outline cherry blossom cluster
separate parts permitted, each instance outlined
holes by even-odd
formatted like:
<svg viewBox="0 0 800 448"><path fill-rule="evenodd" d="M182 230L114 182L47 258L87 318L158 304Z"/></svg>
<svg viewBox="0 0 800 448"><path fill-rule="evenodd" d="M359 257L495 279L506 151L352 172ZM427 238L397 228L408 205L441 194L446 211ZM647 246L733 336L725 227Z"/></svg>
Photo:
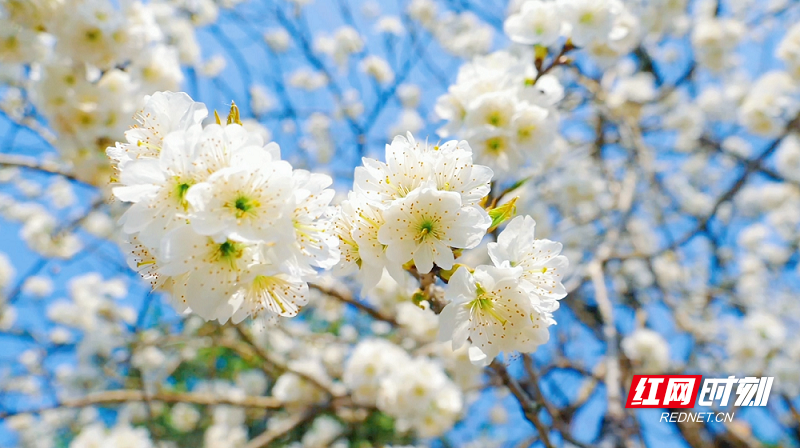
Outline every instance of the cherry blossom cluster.
<svg viewBox="0 0 800 448"><path fill-rule="evenodd" d="M452 340L453 349L458 349L470 339L469 356L473 363L487 365L501 352L513 352L530 353L549 339L548 327L555 323L552 314L559 306L558 300L566 296L566 291L560 280L568 264L567 258L560 254L563 245L546 239L540 240L534 239L535 221L529 216L519 216L511 220L495 241L488 244L488 250L493 266L479 265L474 270L463 266L459 267L451 277L445 295L449 303L442 311L440 325L440 336L445 340Z"/></svg>
<svg viewBox="0 0 800 448"><path fill-rule="evenodd" d="M129 264L156 288L168 291L179 311L191 310L206 319L224 322L231 318L237 323L249 315L263 311L272 315L294 316L307 301L307 279L314 276L317 268L329 269L338 261L337 238L330 230L326 212L335 191L327 188L333 182L329 176L295 169L282 159L276 143L265 145L260 135L242 128L237 107L233 106L227 121L202 125L208 109L184 93L159 92L150 97L137 116L139 125L126 132L127 142L108 148L108 154L118 172L118 185L113 188L115 198L132 204L119 220L126 239Z"/></svg>
<svg viewBox="0 0 800 448"><path fill-rule="evenodd" d="M495 267L479 266L473 270L457 264L455 253L476 247L490 228L498 224L481 204L489 193L493 172L489 167L473 164L471 146L465 141L450 141L437 145L417 141L409 134L397 137L386 147L385 162L365 158L355 172L354 189L342 204L335 226L342 254L339 272L355 271L365 290L375 287L385 270L399 285L405 282L403 270L413 268L418 276L433 272L452 271L444 298L450 302L442 313L441 333L445 339L452 339L454 349L459 349L471 337L470 357L474 363L487 364L501 352L531 352L548 338L547 327L553 323L552 314L566 293L560 279L568 260L560 255L561 245L547 240L533 240L535 222L529 217L516 217L489 247Z"/></svg>
<svg viewBox="0 0 800 448"><path fill-rule="evenodd" d="M453 55L466 58L487 53L491 48L493 37L493 29L485 23L474 13L468 10L459 12L445 10L432 0L411 0L406 9L408 16L417 21L432 35L445 51ZM393 27L384 25L387 29L391 29Z"/></svg>
<svg viewBox="0 0 800 448"><path fill-rule="evenodd" d="M352 391L354 400L358 403L367 406L375 406L397 419L396 427L399 431L406 432L412 430L423 437L433 437L441 435L452 427L462 411L463 400L461 391L445 373L439 364L426 357L412 357L403 349L384 339L365 339L356 346L344 368L343 381Z"/></svg>
<svg viewBox="0 0 800 448"><path fill-rule="evenodd" d="M355 268L365 289L370 289L377 284L384 269L398 282L403 282L403 266L412 262L418 274L428 274L436 264L439 269L451 270L455 261L453 250L474 248L479 244L492 223L491 217L479 204L489 192L492 172L488 167L472 164L472 152L466 141L451 141L438 146L417 141L409 133L407 137L398 136L385 148L386 163L364 157L363 165L355 168L354 189L342 203L335 227L343 257L338 270L344 274Z"/></svg>
<svg viewBox="0 0 800 448"><path fill-rule="evenodd" d="M516 217L489 247L494 267L479 266L473 270L455 264L461 251L477 247L488 231L508 219L510 208L483 208L494 175L489 167L473 164L471 148L466 141L451 141L436 145L416 141L411 134L396 137L386 148L385 162L367 158L355 169L353 189L334 215L329 205L334 193L329 176L294 169L281 159L278 146L241 127L235 104L226 122L202 124L208 113L206 107L182 93L160 92L150 97L138 115L138 125L126 132L126 142L107 149L119 177L113 191L116 198L131 204L120 220L131 265L156 288L169 292L178 311L190 310L206 319L238 322L250 315L265 311L270 315L293 316L308 302L308 281L318 270L336 267L340 274L355 272L365 292L375 287L385 272L398 283L406 282L406 269L418 275L451 275L445 298L451 302L445 309L442 334L453 341L455 350L472 338L471 360L486 364L503 351L531 352L547 339L547 326L553 323L552 313L565 292L559 278L567 264L559 243L533 239L534 220L529 217Z"/></svg>
<svg viewBox="0 0 800 448"><path fill-rule="evenodd" d="M184 79L180 64L200 64L200 48L195 35L195 28L216 19L218 6L211 0L196 1L190 6L171 0L117 2L109 0L39 0L23 1L9 0L0 2L0 63L4 64L0 78L11 87L3 96L2 109L19 123L38 129L38 116L45 118L48 128L41 132L82 180L97 185L106 185L109 174L107 159L103 155L104 148L121 137L129 125L128 120L139 107L144 96L160 90L178 90Z"/></svg>
<svg viewBox="0 0 800 448"><path fill-rule="evenodd" d="M86 448L96 446L127 446L139 448L151 448L154 446L149 434L146 429L139 427L135 427L128 424L119 424L108 430L102 423L95 423L85 426L70 444L71 448Z"/></svg>
<svg viewBox="0 0 800 448"><path fill-rule="evenodd" d="M554 1L534 0L524 0L518 10L507 17L504 23L504 30L511 40L518 43L543 47L550 47L563 37L569 39L570 44L579 47L586 47L589 53L602 59L614 59L627 54L634 49L638 42L640 31L639 19L628 10L626 4L618 0L558 0Z"/></svg>
<svg viewBox="0 0 800 448"><path fill-rule="evenodd" d="M532 51L521 50L517 52L502 51L478 57L460 67L456 81L437 101L435 111L439 118L445 120L445 125L437 131L441 137L459 135L465 138L475 153L476 161L490 167L499 175L506 175L541 157L554 140L558 126L558 113L554 106L563 98L563 88L556 77L545 74L538 77Z"/></svg>

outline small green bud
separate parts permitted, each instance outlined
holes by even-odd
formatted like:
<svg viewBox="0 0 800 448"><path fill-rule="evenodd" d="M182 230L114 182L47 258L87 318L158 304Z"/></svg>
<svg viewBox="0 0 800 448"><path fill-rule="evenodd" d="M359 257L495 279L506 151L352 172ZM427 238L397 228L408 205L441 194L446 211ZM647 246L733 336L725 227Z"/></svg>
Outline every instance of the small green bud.
<svg viewBox="0 0 800 448"><path fill-rule="evenodd" d="M497 228L500 225L513 217L516 213L516 207L515 205L518 198L514 197L508 202L500 206L488 211L488 213L492 220L492 223L488 231L490 232Z"/></svg>
<svg viewBox="0 0 800 448"><path fill-rule="evenodd" d="M545 46L539 45L535 45L534 47L535 55L535 59L538 61L542 61L547 57L548 53L548 48Z"/></svg>
<svg viewBox="0 0 800 448"><path fill-rule="evenodd" d="M414 304L421 307L422 302L427 300L426 296L425 295L422 290L418 290L412 295L411 299Z"/></svg>
<svg viewBox="0 0 800 448"><path fill-rule="evenodd" d="M439 277L446 282L450 282L449 281L453 274L457 271L459 267L466 267L469 269L467 266L462 264L457 263L455 264L454 264L452 268L448 270L441 270L439 273Z"/></svg>

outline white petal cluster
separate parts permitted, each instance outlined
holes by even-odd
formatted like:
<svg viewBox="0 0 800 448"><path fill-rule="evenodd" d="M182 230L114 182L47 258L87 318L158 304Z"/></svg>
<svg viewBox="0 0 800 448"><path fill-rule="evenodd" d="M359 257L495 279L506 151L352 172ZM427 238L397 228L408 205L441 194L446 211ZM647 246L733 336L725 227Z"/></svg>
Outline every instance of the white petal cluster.
<svg viewBox="0 0 800 448"><path fill-rule="evenodd" d="M366 405L374 405L377 401L381 388L381 383L401 361L406 362L410 359L405 350L384 339L367 339L360 342L355 348L345 366L343 377L343 382L352 392L353 399L358 403Z"/></svg>
<svg viewBox="0 0 800 448"><path fill-rule="evenodd" d="M315 384L294 372L297 372L314 379L320 384L326 384L330 382L324 366L317 358L309 357L292 361L287 365L292 371L284 373L277 379L271 394L282 402L290 409L301 409L319 402L326 397L326 393Z"/></svg>
<svg viewBox="0 0 800 448"><path fill-rule="evenodd" d="M138 116L140 126L126 132L127 142L107 149L119 172L119 185L112 190L117 199L132 204L120 219L122 229L127 236L129 264L155 287L169 292L179 310L191 310L207 320L238 321L263 311L272 315L294 316L307 301L307 280L316 274L316 268L328 269L338 261L338 240L330 230L326 214L333 195L330 176L293 169L288 162L281 160L277 143L265 145L260 135L236 123L201 125L208 111L183 93L161 92L151 96Z"/></svg>
<svg viewBox="0 0 800 448"><path fill-rule="evenodd" d="M670 361L670 352L669 345L665 339L657 332L646 328L639 328L623 339L621 343L621 347L625 355L631 362L636 372L644 374L657 374L668 372Z"/></svg>
<svg viewBox="0 0 800 448"><path fill-rule="evenodd" d="M170 417L171 426L180 432L185 433L193 430L196 426L202 416L196 407L192 405L184 403L178 403L171 408Z"/></svg>
<svg viewBox="0 0 800 448"><path fill-rule="evenodd" d="M558 115L554 107L563 96L563 89L557 79L550 75L543 75L536 81L537 72L533 64L533 54L517 55L501 51L474 59L460 68L455 84L450 86L447 93L438 98L435 108L436 115L447 122L438 132L440 136L462 135L474 150L476 162L490 166L498 175L503 175L538 160L554 139L558 125Z"/></svg>
<svg viewBox="0 0 800 448"><path fill-rule="evenodd" d="M311 426L303 436L301 440L303 448L322 448L332 446L342 446L342 440L336 444L334 443L339 436L345 429L342 423L332 416L323 415L323 416L316 418Z"/></svg>
<svg viewBox="0 0 800 448"><path fill-rule="evenodd" d="M380 339L368 339L359 343L346 364L343 379L346 385L353 393L354 400L364 405L375 406L396 419L395 425L398 432L414 431L422 437L436 437L450 429L461 412L463 405L463 398L460 390L446 374L440 365L425 357L412 358L404 350L388 341Z"/></svg>
<svg viewBox="0 0 800 448"><path fill-rule="evenodd" d="M314 47L317 52L329 55L335 62L340 68L345 66L350 56L361 51L364 46L364 40L357 30L349 26L344 26L335 31L331 36L320 34L315 38Z"/></svg>
<svg viewBox="0 0 800 448"><path fill-rule="evenodd" d="M516 351L527 353L532 352L549 339L548 327L556 322L551 315L559 306L558 300L566 296L566 291L561 282L561 276L568 263L566 257L560 255L561 244L547 240L537 240L533 238L535 223L530 216L520 216L512 220L494 243L489 243L488 249L494 266L479 265L472 272L466 267L459 267L450 279L445 295L448 304L440 315L440 336L442 340L451 340L455 350L463 346L469 338L471 344L469 351L470 359L474 364L487 365L501 352L510 353Z"/></svg>
<svg viewBox="0 0 800 448"><path fill-rule="evenodd" d="M432 0L412 0L406 10L409 17L418 22L432 35L445 51L455 56L466 58L487 53L492 48L493 34L493 27L479 19L477 15L467 10L459 12L449 11L444 11L440 14L438 5Z"/></svg>
<svg viewBox="0 0 800 448"><path fill-rule="evenodd" d="M205 430L203 437L203 448L210 448L218 447L223 448L236 448L244 446L248 439L248 428L246 424L246 414L242 408L224 405L218 405L213 408L212 423ZM200 384L195 390L199 392L204 392L232 399L241 399L245 397L244 391L224 381L209 381Z"/></svg>
<svg viewBox="0 0 800 448"><path fill-rule="evenodd" d="M362 71L380 83L385 84L391 83L394 79L394 74L388 62L379 56L371 55L361 60L360 67Z"/></svg>
<svg viewBox="0 0 800 448"><path fill-rule="evenodd" d="M585 48L599 62L613 62L633 50L640 40L641 28L639 18L628 10L623 2L616 0L527 0L522 3L517 11L510 14L504 23L504 30L511 40L519 44L550 47L562 37L566 38L574 46Z"/></svg>
<svg viewBox="0 0 800 448"><path fill-rule="evenodd" d="M777 48L776 53L777 57L783 61L786 66L787 71L792 77L796 81L800 80L800 25L796 24L789 29Z"/></svg>
<svg viewBox="0 0 800 448"><path fill-rule="evenodd" d="M509 15L504 24L504 31L513 41L523 44L549 46L553 44L561 35L562 23L559 19L559 3L534 0L523 3L519 12Z"/></svg>
<svg viewBox="0 0 800 448"><path fill-rule="evenodd" d="M456 56L463 57L468 57L487 53L491 48L493 37L493 30L491 26L481 21L474 13L467 11L457 13L449 11L437 21L438 25L434 30L434 36L446 51Z"/></svg>
<svg viewBox="0 0 800 448"><path fill-rule="evenodd" d="M91 448L105 446L140 448L152 448L154 446L146 429L141 427L135 427L125 424L119 424L110 429L105 428L101 422L84 427L81 431L70 443L68 448Z"/></svg>
<svg viewBox="0 0 800 448"><path fill-rule="evenodd" d="M420 274L429 273L435 265L443 269L452 269L454 262L453 249L469 249L478 245L491 224L491 218L479 204L480 200L489 193L492 171L487 167L473 164L471 147L464 141L451 141L438 146L416 141L410 133L406 137L398 136L385 148L386 163L364 157L363 165L355 169L354 190L341 205L336 227L342 253L342 270L358 268L360 278L366 291L375 286L380 279L384 268L398 283L403 281L402 266L412 261Z"/></svg>
<svg viewBox="0 0 800 448"><path fill-rule="evenodd" d="M58 299L49 304L46 311L48 319L57 324L73 329L82 331L84 335L79 344L78 353L82 356L109 356L115 348L122 344L121 328L135 323L137 316L135 309L118 303L128 292L125 283L120 279L105 280L96 272L72 278L68 284L69 299Z"/></svg>
<svg viewBox="0 0 800 448"><path fill-rule="evenodd" d="M767 311L758 310L749 312L743 319L730 325L727 334L726 348L728 355L726 368L733 372L752 371L752 369L765 368L770 357L774 356L787 341L787 330L786 326L779 317Z"/></svg>
<svg viewBox="0 0 800 448"><path fill-rule="evenodd" d="M691 36L692 47L697 53L696 61L703 66L715 72L721 72L735 63L733 56L734 51L744 36L746 30L745 25L736 19L730 18L707 18L699 21L695 26Z"/></svg>
<svg viewBox="0 0 800 448"><path fill-rule="evenodd" d="M764 74L755 82L750 91L744 99L739 109L739 122L752 134L767 137L776 137L784 131L787 123L796 116L799 109L797 102L798 87L788 72L778 71L771 71Z"/></svg>
<svg viewBox="0 0 800 448"><path fill-rule="evenodd" d="M70 258L80 251L82 244L76 233L67 229L60 230L60 223L51 210L38 203L32 202L23 202L7 207L4 211L4 218L10 221L16 221L22 224L19 234L21 239L25 241L30 248L45 257L64 258Z"/></svg>
<svg viewBox="0 0 800 448"><path fill-rule="evenodd" d="M111 142L121 139L129 118L141 104L141 99L156 90L178 90L184 78L180 63L196 63L199 58L199 48L194 32L194 26L199 23L199 15L191 22L178 2L163 0L149 2L100 0L38 0L3 2L0 6L0 62L10 69L19 68L21 75L11 83L26 92L25 99L33 105L55 135L48 139L80 179L96 185L106 185L109 173L107 160L101 152ZM217 5L205 1L215 10Z"/></svg>
<svg viewBox="0 0 800 448"><path fill-rule="evenodd" d="M536 222L529 216L519 216L510 221L504 230L497 238L497 242L489 243L488 248L489 254L495 266L502 267L508 266L522 268L521 279L524 287L538 296L541 301L540 308L546 312L551 312L559 307L556 301L566 297L566 290L561 282L561 277L568 265L568 259L560 254L563 244L545 239L534 239L534 233Z"/></svg>

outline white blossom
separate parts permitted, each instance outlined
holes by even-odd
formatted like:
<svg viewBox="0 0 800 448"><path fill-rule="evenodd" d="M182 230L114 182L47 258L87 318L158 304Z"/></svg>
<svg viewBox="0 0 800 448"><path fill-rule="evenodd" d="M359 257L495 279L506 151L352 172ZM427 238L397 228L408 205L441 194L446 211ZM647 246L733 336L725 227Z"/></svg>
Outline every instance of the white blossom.
<svg viewBox="0 0 800 448"><path fill-rule="evenodd" d="M536 0L532 0L524 2L520 11L509 16L504 23L504 30L513 41L524 44L536 44L544 46L548 46L554 43L560 35L562 26L559 17L558 3L554 2L547 2Z"/></svg>
<svg viewBox="0 0 800 448"><path fill-rule="evenodd" d="M548 327L553 321L535 306L536 299L520 282L522 268L479 266L471 273L464 267L459 267L450 279L445 297L449 303L441 313L440 337L444 340L451 340L455 351L463 346L469 337L471 344L469 351L470 359L475 364L487 365L501 352L511 353L515 351L530 353L549 339Z"/></svg>
<svg viewBox="0 0 800 448"><path fill-rule="evenodd" d="M434 263L443 269L451 269L455 260L451 248L469 249L477 246L491 224L491 220L484 210L478 207L462 207L461 195L447 191L440 191L427 186L413 191L403 199L395 203L384 212L385 223L378 232L378 240L387 246L386 253L390 261L402 264L413 260L420 274L430 272Z"/></svg>

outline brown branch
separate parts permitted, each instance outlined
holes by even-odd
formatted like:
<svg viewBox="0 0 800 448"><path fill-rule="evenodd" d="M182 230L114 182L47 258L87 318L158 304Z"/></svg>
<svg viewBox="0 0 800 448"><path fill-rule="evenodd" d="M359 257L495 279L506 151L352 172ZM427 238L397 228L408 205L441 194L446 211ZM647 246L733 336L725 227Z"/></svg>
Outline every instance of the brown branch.
<svg viewBox="0 0 800 448"><path fill-rule="evenodd" d="M553 423L561 434L563 439L580 448L589 448L589 446L579 441L573 437L566 423L562 418L561 412L555 407L547 401L543 394L539 385L539 376L536 372L532 356L523 353L523 362L526 372L530 377L530 382L539 401L552 417Z"/></svg>
<svg viewBox="0 0 800 448"><path fill-rule="evenodd" d="M270 377L273 378L277 378L283 372L275 364L270 362L258 353L258 350L250 344L236 340L224 338L223 339L215 341L216 344L234 351L245 361L258 366L260 370Z"/></svg>
<svg viewBox="0 0 800 448"><path fill-rule="evenodd" d="M240 337L245 341L256 354L266 362L274 366L279 370L293 374L312 384L333 397L339 396L329 386L324 384L318 379L306 373L289 368L283 361L277 359L259 346L249 333L239 325L236 325L235 328Z"/></svg>
<svg viewBox="0 0 800 448"><path fill-rule="evenodd" d="M274 442L300 426L304 424L312 421L321 413L327 410L329 407L313 407L294 415L262 433L249 441L245 448L260 448L270 446Z"/></svg>
<svg viewBox="0 0 800 448"><path fill-rule="evenodd" d="M0 166L14 166L62 176L74 182L89 186L94 186L78 178L68 169L63 166L56 163L40 161L33 157L11 154L4 154L0 153Z"/></svg>
<svg viewBox="0 0 800 448"><path fill-rule="evenodd" d="M537 69L538 72L533 84L553 69L558 66L565 65L569 63L569 58L565 55L575 48L571 41L567 41L561 49L559 53L553 58L548 66L543 69L539 70Z"/></svg>
<svg viewBox="0 0 800 448"><path fill-rule="evenodd" d="M310 283L309 287L338 300L353 306L363 312L378 320L387 322L396 327L400 325L398 323L393 317L387 316L375 309L355 299L347 292L338 291L318 284Z"/></svg>
<svg viewBox="0 0 800 448"><path fill-rule="evenodd" d="M47 410L61 408L82 408L94 406L112 405L133 402L140 402L157 401L165 403L187 403L201 405L229 405L249 408L272 409L280 409L283 405L280 400L272 397L243 397L239 398L218 396L213 394L197 393L183 393L163 391L152 394L147 394L140 390L113 390L92 393L80 398L63 400L54 406L41 408L19 413L39 413ZM9 413L0 413L0 419L13 414Z"/></svg>
<svg viewBox="0 0 800 448"><path fill-rule="evenodd" d="M547 448L554 448L549 438L548 430L541 421L538 415L541 406L532 400L519 384L508 372L504 365L495 359L489 367L495 374L509 389L521 405L525 418L533 424L539 433L539 437L543 445Z"/></svg>

